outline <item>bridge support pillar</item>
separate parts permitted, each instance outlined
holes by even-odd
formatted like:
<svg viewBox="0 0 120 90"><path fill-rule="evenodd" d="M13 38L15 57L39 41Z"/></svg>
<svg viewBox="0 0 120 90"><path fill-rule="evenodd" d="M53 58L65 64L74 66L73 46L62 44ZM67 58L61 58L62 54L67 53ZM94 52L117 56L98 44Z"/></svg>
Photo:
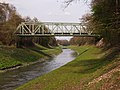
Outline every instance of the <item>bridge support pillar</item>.
<svg viewBox="0 0 120 90"><path fill-rule="evenodd" d="M22 48L21 42L22 44L22 38L21 37L17 37L16 42L16 47L18 48Z"/></svg>
<svg viewBox="0 0 120 90"><path fill-rule="evenodd" d="M33 39L32 37L17 37L16 44L16 46L17 48L30 47L34 46Z"/></svg>

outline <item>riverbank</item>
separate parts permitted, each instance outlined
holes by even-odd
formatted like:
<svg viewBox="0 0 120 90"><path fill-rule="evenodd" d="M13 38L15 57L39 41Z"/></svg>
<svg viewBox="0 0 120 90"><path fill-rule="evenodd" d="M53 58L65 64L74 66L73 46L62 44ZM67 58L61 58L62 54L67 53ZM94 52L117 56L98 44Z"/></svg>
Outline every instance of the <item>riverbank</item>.
<svg viewBox="0 0 120 90"><path fill-rule="evenodd" d="M44 61L44 60L53 56L54 55L56 55L60 53L61 51L61 49L59 47L51 49L41 46L36 44L34 47L26 48L20 48L10 47L4 46L0 46L0 72L5 72L3 71L9 70L23 66L31 64L39 61L40 62Z"/></svg>
<svg viewBox="0 0 120 90"><path fill-rule="evenodd" d="M104 90L118 90L120 87L119 82L120 84L120 54L118 51L116 55L116 49L111 49L103 52L100 48L96 48L95 46L85 46L77 47L73 46L69 48L71 48L77 52L79 53L79 54L75 60L58 69L51 72L35 79L18 88L17 90L55 90Z"/></svg>

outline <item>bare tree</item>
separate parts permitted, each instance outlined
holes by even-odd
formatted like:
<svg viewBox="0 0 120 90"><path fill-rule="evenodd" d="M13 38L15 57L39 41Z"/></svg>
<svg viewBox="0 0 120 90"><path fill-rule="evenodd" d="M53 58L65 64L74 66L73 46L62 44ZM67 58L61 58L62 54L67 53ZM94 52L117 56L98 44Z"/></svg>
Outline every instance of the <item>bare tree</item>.
<svg viewBox="0 0 120 90"><path fill-rule="evenodd" d="M66 8L73 2L76 2L81 0L66 0L64 1L65 5L65 9ZM82 0L82 1L87 2L89 0Z"/></svg>

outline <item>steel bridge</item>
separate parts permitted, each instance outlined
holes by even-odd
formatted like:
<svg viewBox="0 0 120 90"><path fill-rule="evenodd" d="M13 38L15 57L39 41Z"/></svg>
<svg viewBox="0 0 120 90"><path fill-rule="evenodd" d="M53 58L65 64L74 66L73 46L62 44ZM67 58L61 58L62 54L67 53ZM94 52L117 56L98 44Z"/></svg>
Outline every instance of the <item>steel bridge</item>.
<svg viewBox="0 0 120 90"><path fill-rule="evenodd" d="M15 32L13 33L17 36L31 36L29 37L36 36L77 36L92 37L97 36L96 34L91 31L87 31L86 29L86 25L85 27L82 23L68 23L52 22L22 22L17 28Z"/></svg>

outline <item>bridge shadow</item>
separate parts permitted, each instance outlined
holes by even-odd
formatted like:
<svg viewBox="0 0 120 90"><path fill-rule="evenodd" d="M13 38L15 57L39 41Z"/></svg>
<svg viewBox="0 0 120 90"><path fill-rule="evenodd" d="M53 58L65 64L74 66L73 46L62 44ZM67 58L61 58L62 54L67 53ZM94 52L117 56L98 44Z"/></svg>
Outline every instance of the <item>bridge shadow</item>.
<svg viewBox="0 0 120 90"><path fill-rule="evenodd" d="M42 48L40 49L39 47L35 46L31 47L26 47L20 48L16 49L18 50L14 49L11 51L10 49L10 52L13 52L9 54L11 55L9 56L16 60L17 63L17 61L20 62L18 61L22 62L27 63L36 61L42 58L44 57L42 56L51 58L53 56L48 55L48 54L43 52L42 50L45 50L45 49L45 48L40 47ZM46 49L46 50L48 49L46 47Z"/></svg>
<svg viewBox="0 0 120 90"><path fill-rule="evenodd" d="M29 49L38 53L48 57L53 57L51 56L50 55L45 53L39 49L35 48L31 48Z"/></svg>
<svg viewBox="0 0 120 90"><path fill-rule="evenodd" d="M42 50L46 50L49 49L49 48L41 46L37 44L34 44L34 46L29 48L31 50L38 53L48 57L53 57L51 56L50 55L43 52Z"/></svg>

